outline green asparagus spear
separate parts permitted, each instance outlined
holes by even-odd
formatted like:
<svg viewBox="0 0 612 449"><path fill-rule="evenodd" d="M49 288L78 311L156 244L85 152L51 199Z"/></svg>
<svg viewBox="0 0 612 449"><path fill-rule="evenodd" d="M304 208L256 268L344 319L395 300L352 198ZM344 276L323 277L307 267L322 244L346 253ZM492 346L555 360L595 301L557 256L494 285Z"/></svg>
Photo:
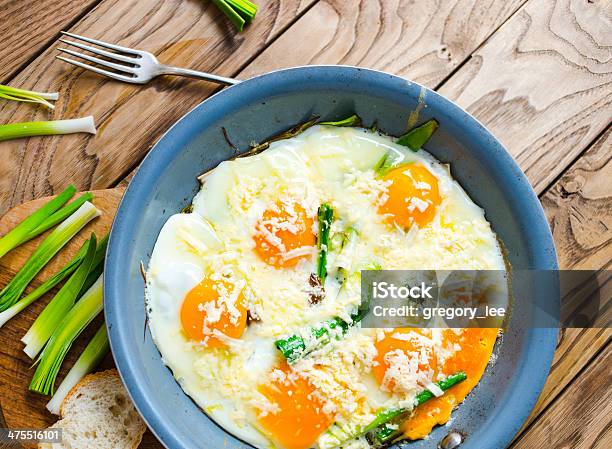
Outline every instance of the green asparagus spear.
<svg viewBox="0 0 612 449"><path fill-rule="evenodd" d="M340 252L338 266L336 274L336 279L342 288L347 281L350 271L350 265L355 247L356 243L357 233L354 228L349 228L344 232L335 234L332 238L332 243L338 236L341 240L337 246L339 254Z"/></svg>
<svg viewBox="0 0 612 449"><path fill-rule="evenodd" d="M336 317L327 321L320 326L310 330L312 337L312 343L308 337L309 343L299 334L292 335L286 339L280 339L275 342L276 347L279 349L289 364L291 364L313 351L322 347L331 340L330 331L335 331L337 327L340 331L337 337L341 334L343 335L347 332L349 325L340 318Z"/></svg>
<svg viewBox="0 0 612 449"><path fill-rule="evenodd" d="M317 275L322 285L324 285L327 274L327 259L329 240L330 229L333 218L333 208L328 204L323 203L318 210L318 219L319 229L317 243L319 254L317 269Z"/></svg>
<svg viewBox="0 0 612 449"><path fill-rule="evenodd" d="M351 315L351 322L349 323L338 317L335 317L327 321L318 327L311 328L310 333L313 337L312 341L309 340L308 344L300 334L294 334L287 338L278 340L274 343L290 364L304 357L313 351L322 347L330 342L329 330L333 331L338 327L342 332L334 332L335 339L339 339L345 335L349 328L365 317L369 310L369 303L361 303L356 313ZM382 269L380 265L376 264L370 264L364 269L371 270L378 270Z"/></svg>
<svg viewBox="0 0 612 449"><path fill-rule="evenodd" d="M419 150L430 138L438 127L438 123L435 119L431 119L423 124L409 131L398 139L397 144L409 147L413 151Z"/></svg>
<svg viewBox="0 0 612 449"><path fill-rule="evenodd" d="M398 437L402 433L397 427L388 425L393 421L403 421L412 410L399 408L401 409L395 409L382 411L376 417L364 430L363 434L372 432L374 439L379 443L386 443ZM446 391L453 386L467 379L467 375L463 372L457 372L438 382L436 384L442 391ZM434 394L428 390L424 390L415 397L415 408L422 404L433 398Z"/></svg>
<svg viewBox="0 0 612 449"><path fill-rule="evenodd" d="M415 397L414 407L411 409L402 408L381 410L376 416L371 423L366 426L361 428L353 426L341 427L335 424L325 432L334 439L335 446L340 446L349 441L360 437L365 436L373 447L381 447L392 441L401 435L397 425L407 418L412 410L435 396L430 391L424 390ZM444 391L466 379L468 377L462 372L458 372L449 376L445 379L435 384Z"/></svg>

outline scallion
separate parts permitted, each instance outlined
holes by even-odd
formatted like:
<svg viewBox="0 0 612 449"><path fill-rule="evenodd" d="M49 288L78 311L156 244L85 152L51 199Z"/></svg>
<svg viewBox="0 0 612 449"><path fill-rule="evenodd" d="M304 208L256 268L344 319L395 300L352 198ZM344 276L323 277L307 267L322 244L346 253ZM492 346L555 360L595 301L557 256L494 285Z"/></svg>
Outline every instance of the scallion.
<svg viewBox="0 0 612 449"><path fill-rule="evenodd" d="M336 263L338 266L336 273L336 280L340 285L340 289L343 288L349 276L356 246L357 238L357 231L351 227L344 232L336 234L341 240L338 249L339 254L337 258Z"/></svg>
<svg viewBox="0 0 612 449"><path fill-rule="evenodd" d="M0 328L8 321L27 307L45 294L71 274L76 270L85 255L88 242L85 242L75 257L57 272L24 298L21 299L8 309L0 313Z"/></svg>
<svg viewBox="0 0 612 449"><path fill-rule="evenodd" d="M21 222L14 228L0 239L0 258L13 249L23 243L26 239L35 229L41 225L51 216L63 206L76 192L76 186L70 185L61 193L41 207Z"/></svg>
<svg viewBox="0 0 612 449"><path fill-rule="evenodd" d="M87 244L86 254L78 268L36 319L28 331L21 340L25 345L24 351L31 359L37 355L54 332L59 324L75 303L86 279L91 270L95 256L97 241L93 233Z"/></svg>
<svg viewBox="0 0 612 449"><path fill-rule="evenodd" d="M104 268L104 263L108 241L108 234L98 241L94 258L92 262L90 270L88 275L84 282L82 287L80 291L77 296L77 298L81 297L95 282L99 277L102 273Z"/></svg>
<svg viewBox="0 0 612 449"><path fill-rule="evenodd" d="M55 106L47 100L56 100L60 97L58 93L45 93L16 88L4 85L0 85L0 98L8 100L41 104L53 110Z"/></svg>
<svg viewBox="0 0 612 449"><path fill-rule="evenodd" d="M106 355L110 351L110 347L105 323L103 323L86 347L66 376L49 402L46 407L53 414L59 415L60 411L60 407L65 397L71 390L83 377L89 373L103 360Z"/></svg>
<svg viewBox="0 0 612 449"><path fill-rule="evenodd" d="M22 244L34 238L63 221L79 209L85 202L93 200L93 194L90 192L86 192L74 201L66 205L56 212L51 215L46 219L37 227L25 236L23 240L20 244Z"/></svg>
<svg viewBox="0 0 612 449"><path fill-rule="evenodd" d="M72 307L59 324L55 330L37 361L38 365L28 389L32 391L47 395L53 393L55 381L61 365L73 342L87 326L103 309L103 274L77 303Z"/></svg>
<svg viewBox="0 0 612 449"><path fill-rule="evenodd" d="M306 121L299 123L291 128L273 136L262 143L254 145L245 152L235 157L240 158L249 157L260 153L270 147L271 143L281 140L292 138L302 133L311 127L317 124L319 118L316 116Z"/></svg>
<svg viewBox="0 0 612 449"><path fill-rule="evenodd" d="M99 210L89 202L85 202L80 208L67 219L58 226L47 236L30 257L16 275L0 293L0 312L6 310L18 301L24 291L31 281L61 248L88 223L94 218L100 215Z"/></svg>
<svg viewBox="0 0 612 449"><path fill-rule="evenodd" d="M15 139L33 136L56 135L78 133L85 133L96 134L96 130L93 117L89 116L77 119L51 121L29 122L0 125L0 141Z"/></svg>
<svg viewBox="0 0 612 449"><path fill-rule="evenodd" d="M224 13L237 29L238 31L242 31L245 25L246 24L250 24L255 17L257 10L257 6L253 3L247 0L213 0L213 3Z"/></svg>

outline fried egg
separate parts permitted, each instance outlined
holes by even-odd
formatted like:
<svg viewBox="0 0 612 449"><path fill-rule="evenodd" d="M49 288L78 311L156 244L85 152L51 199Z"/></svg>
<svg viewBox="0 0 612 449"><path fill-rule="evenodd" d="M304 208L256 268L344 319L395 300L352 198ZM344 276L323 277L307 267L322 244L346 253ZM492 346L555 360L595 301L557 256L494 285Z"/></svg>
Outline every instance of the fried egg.
<svg viewBox="0 0 612 449"><path fill-rule="evenodd" d="M374 266L384 269L505 270L505 263L499 243L483 212L452 177L450 169L424 150L414 152L395 143L395 139L366 129L317 125L290 139L276 141L260 154L226 161L202 177L202 187L192 202L192 212L173 215L162 227L147 269L146 299L150 330L163 360L186 393L193 398L202 409L229 432L259 448L299 449L370 448L368 441L358 434L383 408L412 408L417 394L427 388L436 393L434 382L460 369L468 373L468 380L416 409L400 429L407 438L424 438L436 424L447 422L451 412L476 385L488 363L498 329L367 329L355 324L341 337L289 365L274 342L293 335L312 336L310 330L337 317L349 323L360 304L360 271ZM317 268L319 226L316 213L322 203L330 205L334 212L327 258L327 275L322 286L312 280Z"/></svg>

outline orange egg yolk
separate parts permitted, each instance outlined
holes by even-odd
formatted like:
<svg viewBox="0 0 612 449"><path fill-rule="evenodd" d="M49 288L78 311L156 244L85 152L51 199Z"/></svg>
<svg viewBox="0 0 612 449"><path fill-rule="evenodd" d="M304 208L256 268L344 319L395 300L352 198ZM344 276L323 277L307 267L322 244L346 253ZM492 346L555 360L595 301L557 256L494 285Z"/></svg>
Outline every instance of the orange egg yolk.
<svg viewBox="0 0 612 449"><path fill-rule="evenodd" d="M310 252L300 252L300 248L311 247L316 244L316 237L313 231L313 220L299 204L292 204L278 203L264 212L262 217L257 224L254 239L256 252L263 261L272 266L279 268L293 267L302 259L312 257Z"/></svg>
<svg viewBox="0 0 612 449"><path fill-rule="evenodd" d="M405 229L409 229L414 223L419 227L423 227L432 221L441 202L437 179L425 166L418 164L411 164L398 167L390 171L382 179L391 183L381 196L382 203L379 209L380 213L384 214L391 224L395 223Z"/></svg>
<svg viewBox="0 0 612 449"><path fill-rule="evenodd" d="M181 306L180 315L183 330L189 339L201 342L207 347L224 347L225 343L215 335L217 331L231 338L239 338L244 332L247 321L247 311L244 299L241 292L234 292L235 286L227 281L214 281L206 278L192 289L186 296Z"/></svg>
<svg viewBox="0 0 612 449"><path fill-rule="evenodd" d="M433 370L435 374L437 367L437 360L430 345L424 345L417 337L427 330L418 329L398 328L391 331L385 332L385 337L374 344L377 351L377 355L374 360L377 362L372 369L374 375L379 385L383 385L392 392L394 388L394 383L393 378L385 383L385 375L390 366L390 362L386 356L390 353L398 350L404 352L409 358L418 357L419 361L418 367L419 371L424 371ZM416 338L408 338L412 334L417 335ZM425 353L425 358L422 357Z"/></svg>
<svg viewBox="0 0 612 449"><path fill-rule="evenodd" d="M273 380L268 383L259 387L259 391L275 406L275 412L268 412L264 414L260 414L259 421L263 429L277 445L287 449L306 449L311 448L317 439L333 422L333 417L326 414L322 411L323 403L315 393L315 387L305 378L295 374L287 364L283 363L276 371L279 376L273 376Z"/></svg>
<svg viewBox="0 0 612 449"><path fill-rule="evenodd" d="M440 370L444 377L463 370L467 375L467 379L449 389L442 397L433 398L415 409L411 417L400 426L406 437L413 440L427 437L435 425L444 424L450 419L452 411L464 400L467 395L479 382L489 362L498 333L498 329L492 328L469 328L463 330L461 334L456 334L451 328L444 331L444 340L452 344L458 344L462 349L445 360Z"/></svg>

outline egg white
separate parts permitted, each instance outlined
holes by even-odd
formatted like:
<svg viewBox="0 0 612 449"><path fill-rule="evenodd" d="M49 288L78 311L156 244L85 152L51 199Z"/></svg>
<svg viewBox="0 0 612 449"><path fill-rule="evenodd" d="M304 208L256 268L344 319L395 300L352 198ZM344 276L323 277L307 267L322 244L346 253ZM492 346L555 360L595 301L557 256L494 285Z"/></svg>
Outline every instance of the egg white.
<svg viewBox="0 0 612 449"><path fill-rule="evenodd" d="M259 448L268 448L272 444L257 428L255 406L263 400L257 388L280 358L273 341L337 315L348 319L360 302L359 276L351 276L341 290L333 275L327 277L326 298L316 306L310 304L306 281L315 268L315 257L301 261L291 269L277 269L264 263L254 251L253 231L264 210L280 199L294 198L310 213L315 213L320 203L332 204L336 216L331 232L349 227L356 229L359 236L349 255L332 250L327 263L333 267L340 257L349 258L352 273L377 263L384 269L505 269L502 252L482 209L475 204L451 175L449 168L424 151L413 152L394 143L394 139L364 129L315 126L296 137L272 143L268 149L257 155L224 162L204 177L203 186L193 201L193 212L173 215L161 230L148 267L146 292L150 329L163 360L186 393L217 422L232 433ZM356 426L369 422L377 408L397 402L397 398L380 390L369 372L373 356L373 344L380 335L378 330L354 328L339 342L333 342L323 351L298 363L298 369L312 374L312 382L324 393L334 397L338 423ZM181 328L180 308L186 294L208 274L228 270L247 282L243 293L250 309L261 320L250 325L240 339L231 343L228 349L205 349L187 339ZM389 154L401 161L422 163L436 176L443 200L433 221L422 229L414 228L408 232L392 228L377 211L377 201L385 186L374 171ZM329 438L324 433L319 440L320 447L329 447ZM353 441L350 448L368 447L364 441ZM311 366L314 360L326 367L318 371Z"/></svg>

